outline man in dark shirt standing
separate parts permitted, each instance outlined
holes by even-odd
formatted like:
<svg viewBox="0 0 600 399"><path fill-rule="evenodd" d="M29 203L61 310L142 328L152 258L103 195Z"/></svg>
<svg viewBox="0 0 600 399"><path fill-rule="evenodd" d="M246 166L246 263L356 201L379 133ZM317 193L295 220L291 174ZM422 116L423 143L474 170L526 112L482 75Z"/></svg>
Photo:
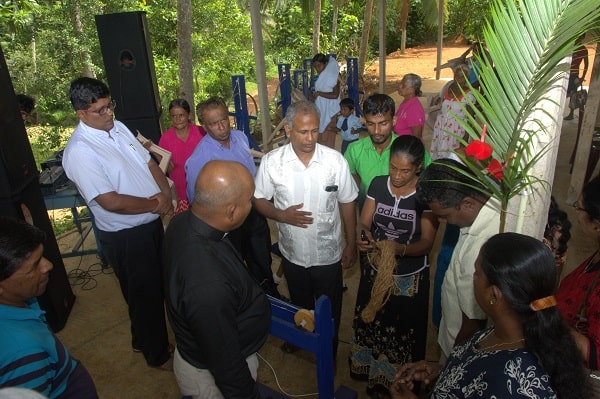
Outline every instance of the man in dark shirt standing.
<svg viewBox="0 0 600 399"><path fill-rule="evenodd" d="M228 233L241 225L250 211L254 188L253 177L241 163L230 161L210 161L202 168L195 185L195 193L191 209L179 215L172 220L166 233L164 244L164 255L167 313L176 338L177 347L174 359L174 372L183 395L204 399L221 398L260 398L255 381L258 364L256 353L266 340L270 323L270 306L265 294L249 274L241 257L229 240Z"/></svg>

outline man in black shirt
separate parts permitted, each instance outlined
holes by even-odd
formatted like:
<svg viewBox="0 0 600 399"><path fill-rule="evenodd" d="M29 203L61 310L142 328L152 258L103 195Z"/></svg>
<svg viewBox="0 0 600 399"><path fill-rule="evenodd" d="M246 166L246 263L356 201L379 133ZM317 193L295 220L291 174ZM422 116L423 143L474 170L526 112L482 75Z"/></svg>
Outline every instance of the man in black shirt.
<svg viewBox="0 0 600 399"><path fill-rule="evenodd" d="M249 274L240 255L229 241L228 233L241 225L250 211L254 188L252 176L242 164L230 161L211 161L204 166L196 181L194 198L191 209L179 215L172 220L166 233L164 244L164 255L167 313L176 338L177 347L174 359L174 371L182 394L198 398L260 398L255 380L258 365L256 353L266 341L270 322L270 306L265 294Z"/></svg>

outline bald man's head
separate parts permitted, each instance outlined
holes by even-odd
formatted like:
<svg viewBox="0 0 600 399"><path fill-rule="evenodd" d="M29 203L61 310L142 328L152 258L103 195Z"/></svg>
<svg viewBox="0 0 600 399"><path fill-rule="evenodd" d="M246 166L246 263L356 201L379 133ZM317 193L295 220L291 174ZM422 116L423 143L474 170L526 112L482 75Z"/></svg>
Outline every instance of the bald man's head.
<svg viewBox="0 0 600 399"><path fill-rule="evenodd" d="M240 226L250 211L254 188L254 181L250 173L244 165L234 161L217 161L209 161L201 170L195 184L195 194L192 209L194 214L210 225L222 231L230 231Z"/></svg>

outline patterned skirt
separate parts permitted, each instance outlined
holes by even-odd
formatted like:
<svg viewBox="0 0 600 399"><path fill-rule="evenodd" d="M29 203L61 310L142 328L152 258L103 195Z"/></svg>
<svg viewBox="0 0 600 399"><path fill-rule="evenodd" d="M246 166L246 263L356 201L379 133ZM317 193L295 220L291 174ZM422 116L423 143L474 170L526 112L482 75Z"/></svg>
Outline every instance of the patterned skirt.
<svg viewBox="0 0 600 399"><path fill-rule="evenodd" d="M417 273L407 276L395 277L397 288L383 308L379 310L371 323L366 323L361 319L360 314L369 301L377 272L372 266L365 255L361 253L361 277L358 290L353 325L355 335L352 344L349 360L351 378L368 381L369 388L379 385L388 388L393 381L396 372L403 364L424 359L427 333L427 326L429 291L429 271L428 267Z"/></svg>

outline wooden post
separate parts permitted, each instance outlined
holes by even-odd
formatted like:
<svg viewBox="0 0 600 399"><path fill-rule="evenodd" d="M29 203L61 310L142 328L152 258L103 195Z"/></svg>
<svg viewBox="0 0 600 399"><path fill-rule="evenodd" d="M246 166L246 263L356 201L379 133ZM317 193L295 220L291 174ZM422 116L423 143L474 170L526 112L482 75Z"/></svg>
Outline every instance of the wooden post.
<svg viewBox="0 0 600 399"><path fill-rule="evenodd" d="M386 48L385 25L386 0L380 0L379 5L379 14L378 18L379 22L379 93L385 93L386 73Z"/></svg>
<svg viewBox="0 0 600 399"><path fill-rule="evenodd" d="M436 74L436 80L439 80L441 72L440 67L442 63L443 36L444 26L444 1L438 1L439 6L438 13L438 30L437 51Z"/></svg>
<svg viewBox="0 0 600 399"><path fill-rule="evenodd" d="M258 89L259 104L263 146L263 151L266 152L271 149L271 145L265 145L268 139L271 135L272 127L270 117L270 111L267 87L266 70L264 55L260 7L259 1L250 1L250 10L253 48L254 52L256 67L256 78Z"/></svg>
<svg viewBox="0 0 600 399"><path fill-rule="evenodd" d="M571 203L577 199L582 189L585 184L584 180L591 148L593 132L594 132L600 103L600 57L598 54L598 45L596 45L596 53L592 67L592 72L589 87L589 92L585 108L583 123L577 148L573 167L573 171L568 192L567 201Z"/></svg>

